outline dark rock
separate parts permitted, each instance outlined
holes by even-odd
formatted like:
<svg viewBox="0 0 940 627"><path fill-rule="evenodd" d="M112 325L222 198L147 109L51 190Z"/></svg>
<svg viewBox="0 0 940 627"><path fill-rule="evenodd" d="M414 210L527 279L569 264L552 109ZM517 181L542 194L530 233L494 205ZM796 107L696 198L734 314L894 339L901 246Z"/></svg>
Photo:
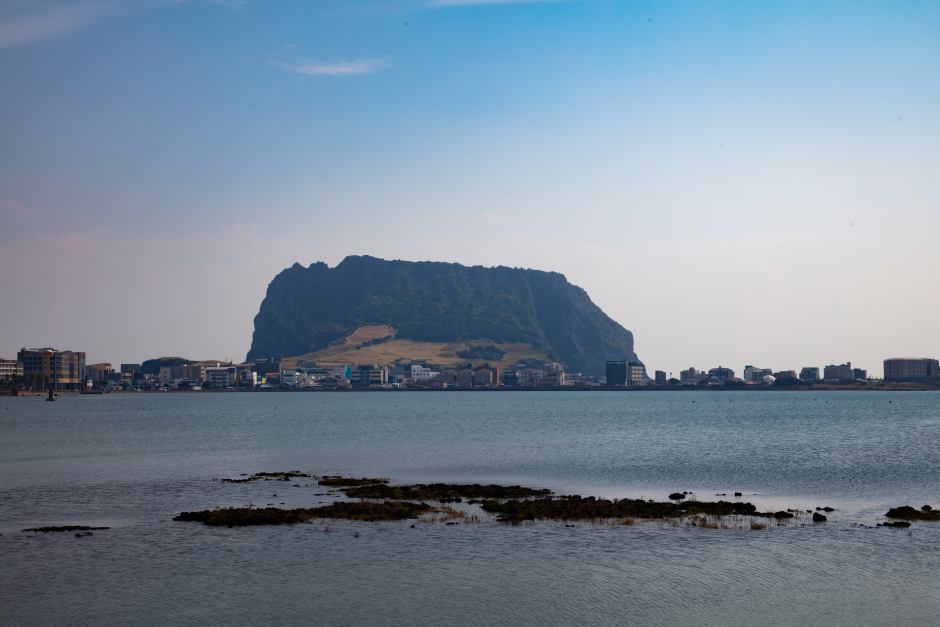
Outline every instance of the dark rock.
<svg viewBox="0 0 940 627"><path fill-rule="evenodd" d="M668 498L672 500L681 500L685 499L685 493L681 493L678 492L670 494Z"/></svg>
<svg viewBox="0 0 940 627"><path fill-rule="evenodd" d="M932 511L933 508L932 507L928 505L923 505L925 506L922 506L921 510L927 512Z"/></svg>
<svg viewBox="0 0 940 627"><path fill-rule="evenodd" d="M828 507L828 506L822 508L822 511L829 512L835 511L834 508Z"/></svg>
<svg viewBox="0 0 940 627"><path fill-rule="evenodd" d="M827 519L827 517L817 512L814 512L812 518L814 522L825 522Z"/></svg>
<svg viewBox="0 0 940 627"><path fill-rule="evenodd" d="M783 511L779 511L774 514L775 519L786 519L795 517L791 513Z"/></svg>
<svg viewBox="0 0 940 627"><path fill-rule="evenodd" d="M734 496L738 497L742 496L742 493L740 492L736 492L735 491Z"/></svg>
<svg viewBox="0 0 940 627"><path fill-rule="evenodd" d="M911 526L911 523L904 521L898 521L894 522L887 522L880 526L886 527L901 528L906 528Z"/></svg>

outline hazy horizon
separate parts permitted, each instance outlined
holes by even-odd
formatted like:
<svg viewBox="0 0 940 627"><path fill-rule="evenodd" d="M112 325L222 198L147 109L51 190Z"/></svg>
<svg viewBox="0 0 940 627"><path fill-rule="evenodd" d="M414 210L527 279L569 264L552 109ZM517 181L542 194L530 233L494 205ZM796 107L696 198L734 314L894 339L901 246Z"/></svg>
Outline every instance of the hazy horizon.
<svg viewBox="0 0 940 627"><path fill-rule="evenodd" d="M935 233L940 232L940 5L922 2L744 4L732 2L497 1L463 0L273 4L244 1L163 0L48 2L21 0L0 7L0 292L0 358L12 359L21 346L85 350L89 362L134 363L162 356L242 360L249 349L254 320L269 282L292 263L335 265L348 255L560 271L635 336L635 351L650 371L729 366L739 375L746 364L782 370L849 362L879 377L885 357L938 357Z"/></svg>

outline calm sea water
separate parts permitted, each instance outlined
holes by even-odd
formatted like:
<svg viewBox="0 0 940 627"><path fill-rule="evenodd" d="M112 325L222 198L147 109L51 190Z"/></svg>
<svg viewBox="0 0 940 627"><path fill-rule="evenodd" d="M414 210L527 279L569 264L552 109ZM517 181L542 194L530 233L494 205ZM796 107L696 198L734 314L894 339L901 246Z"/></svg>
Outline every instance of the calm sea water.
<svg viewBox="0 0 940 627"><path fill-rule="evenodd" d="M0 598L4 625L140 625L188 624L271 625L458 624L775 625L814 622L838 625L936 625L940 619L940 523L914 523L910 530L871 528L890 506L940 506L940 395L933 393L750 393L589 393L385 392L362 394L154 394L66 397L50 404L36 397L0 399ZM212 479L283 470L390 477L395 482L460 481L530 485L570 494L656 498L688 489L705 501L738 490L761 509L836 507L825 524L749 530L716 530L651 523L624 527L546 522L512 528L492 522L461 526L340 523L324 534L324 524L228 529L171 521L181 511L231 505L311 506L331 499L319 488L280 483L226 484ZM112 527L85 539L69 533L22 533L28 527L69 524Z"/></svg>

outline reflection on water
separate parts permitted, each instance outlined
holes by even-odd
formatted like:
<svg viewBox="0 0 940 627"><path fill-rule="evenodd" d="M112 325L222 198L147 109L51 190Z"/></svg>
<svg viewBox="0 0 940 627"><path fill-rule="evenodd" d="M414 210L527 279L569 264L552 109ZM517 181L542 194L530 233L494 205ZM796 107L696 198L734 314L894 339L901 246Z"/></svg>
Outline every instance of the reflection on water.
<svg viewBox="0 0 940 627"><path fill-rule="evenodd" d="M4 399L0 445L0 592L6 624L350 624L430 624L484 622L492 624L788 624L813 621L839 625L936 624L940 524L915 523L910 530L866 529L851 523L873 524L891 505L940 505L939 396L929 393L428 393L346 394L182 394L79 397L46 404L31 398ZM222 483L211 479L280 470L390 476L396 481L490 481L548 487L558 492L660 498L675 490L693 490L704 500L739 490L760 508L836 506L826 524L739 531L706 529L648 523L626 527L542 522L529 526L336 523L328 534L321 524L224 530L170 520L180 511L230 505L308 506L330 499L322 489L282 482ZM113 527L90 536L20 533L23 528L59 524Z"/></svg>

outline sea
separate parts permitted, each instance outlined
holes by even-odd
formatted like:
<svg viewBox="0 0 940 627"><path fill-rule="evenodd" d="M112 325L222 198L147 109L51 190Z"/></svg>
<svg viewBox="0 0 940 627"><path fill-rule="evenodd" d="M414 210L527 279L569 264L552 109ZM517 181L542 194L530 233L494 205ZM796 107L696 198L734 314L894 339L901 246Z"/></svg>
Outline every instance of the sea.
<svg viewBox="0 0 940 627"><path fill-rule="evenodd" d="M0 622L5 625L744 625L940 625L940 522L914 522L909 529L878 527L889 507L940 505L940 394L933 392L774 392L705 390L688 392L531 391L156 393L38 397L0 397ZM394 483L490 483L547 488L558 494L665 500L673 491L688 492L700 501L741 499L764 511L833 509L821 523L804 516L762 529L720 529L653 521L622 525L542 521L516 526L502 524L469 503L453 504L481 517L473 524L317 521L309 524L231 528L172 521L180 512L225 507L313 507L344 498L309 479L226 484L218 479L284 471L390 479ZM28 528L68 525L110 527L87 536L21 531Z"/></svg>

